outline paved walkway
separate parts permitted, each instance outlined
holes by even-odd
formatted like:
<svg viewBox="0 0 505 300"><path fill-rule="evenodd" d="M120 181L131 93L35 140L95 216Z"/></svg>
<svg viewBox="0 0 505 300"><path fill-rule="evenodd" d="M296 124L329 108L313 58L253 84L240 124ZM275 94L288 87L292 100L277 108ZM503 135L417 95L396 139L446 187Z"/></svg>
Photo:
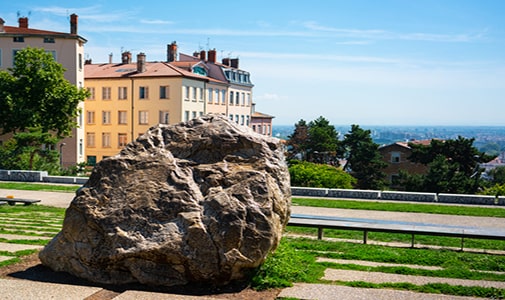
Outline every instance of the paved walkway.
<svg viewBox="0 0 505 300"><path fill-rule="evenodd" d="M166 299L195 300L211 299L217 300L220 296L189 296L137 291L131 290L121 293L104 290L100 287L43 282L34 279L0 278L0 299L61 299L63 294L65 299L114 299L120 300L147 299L162 300ZM375 289L357 288L328 284L313 284L297 283L293 287L282 290L278 297L290 297L309 300L314 299L324 300L329 299L401 299L482 299L478 298L460 297L410 292L386 289ZM332 209L292 206L292 212L297 213L373 219L424 222L436 224L459 224L467 226L477 226L505 228L505 222L498 218L489 218L403 213ZM352 281L359 280L373 282L381 278L387 282L415 282L431 282L432 277L398 275L374 272L348 271L333 269L327 269L325 273L325 279L332 281ZM12 195L19 198L41 199L40 205L44 205L67 208L75 194L68 193L10 190L0 189L0 196ZM0 242L0 251L14 252L21 248L32 249L41 247L33 245L23 245ZM505 289L505 283L481 281L473 281L457 279L459 284L463 283L494 286ZM34 238L26 236L10 234L0 234L1 239L9 240ZM12 258L7 255L0 256L0 261ZM360 263L356 261L347 261L347 263ZM443 281L447 279L434 279ZM417 266L408 266L414 268Z"/></svg>

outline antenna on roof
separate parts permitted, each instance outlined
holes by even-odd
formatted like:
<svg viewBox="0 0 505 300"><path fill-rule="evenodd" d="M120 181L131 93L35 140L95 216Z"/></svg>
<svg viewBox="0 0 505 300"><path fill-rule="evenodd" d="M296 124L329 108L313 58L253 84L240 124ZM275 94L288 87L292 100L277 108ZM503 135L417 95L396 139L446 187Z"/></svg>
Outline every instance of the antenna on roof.
<svg viewBox="0 0 505 300"><path fill-rule="evenodd" d="M210 39L208 36L207 41L207 45L206 43L207 50L210 50Z"/></svg>

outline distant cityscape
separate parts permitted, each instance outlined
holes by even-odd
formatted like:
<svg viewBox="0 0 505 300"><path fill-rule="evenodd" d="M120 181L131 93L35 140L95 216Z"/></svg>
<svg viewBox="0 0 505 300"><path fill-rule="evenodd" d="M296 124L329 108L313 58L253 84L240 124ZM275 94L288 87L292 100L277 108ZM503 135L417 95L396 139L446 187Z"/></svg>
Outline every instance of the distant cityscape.
<svg viewBox="0 0 505 300"><path fill-rule="evenodd" d="M474 146L481 151L497 153L505 151L505 126L360 126L361 128L371 130L374 142L380 145L387 145L395 142L404 141L434 139L455 139L459 136L466 138L475 138ZM274 125L272 129L272 135L278 138L285 139L294 132L294 125ZM334 125L341 138L350 130L351 126Z"/></svg>

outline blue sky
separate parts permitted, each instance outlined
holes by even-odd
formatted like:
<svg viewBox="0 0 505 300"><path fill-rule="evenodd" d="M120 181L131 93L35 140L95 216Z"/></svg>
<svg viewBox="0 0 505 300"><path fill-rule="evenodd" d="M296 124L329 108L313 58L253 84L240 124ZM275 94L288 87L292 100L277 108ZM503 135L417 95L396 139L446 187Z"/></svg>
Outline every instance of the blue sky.
<svg viewBox="0 0 505 300"><path fill-rule="evenodd" d="M505 125L505 1L497 0L475 1L461 0L376 0L248 1L113 1L100 1L21 0L3 2L0 8L0 17L6 21L6 25L17 26L17 15L29 16L31 28L69 32L69 14L79 14L79 34L89 40L85 47L86 56L96 62L107 62L109 53L113 54L114 60L119 62L121 50L128 50L135 54L145 52L148 60L166 60L166 44L177 41L179 52L190 54L198 50L216 49L220 60L223 56L240 57L240 67L250 72L255 87L253 97L259 111L276 116L274 123L278 125L292 125L301 119L311 121L322 115L335 125Z"/></svg>

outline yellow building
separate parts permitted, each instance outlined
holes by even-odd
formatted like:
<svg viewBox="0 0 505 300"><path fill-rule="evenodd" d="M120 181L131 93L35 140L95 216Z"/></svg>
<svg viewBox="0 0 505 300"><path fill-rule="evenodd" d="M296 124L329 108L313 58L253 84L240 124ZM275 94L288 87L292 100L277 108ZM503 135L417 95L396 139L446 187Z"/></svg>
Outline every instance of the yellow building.
<svg viewBox="0 0 505 300"><path fill-rule="evenodd" d="M146 62L144 53L138 54L136 63L131 63L131 53L123 53L122 63L94 64L85 64L86 79L85 84L91 95L85 102L86 151L87 162L91 165L106 157L115 155L127 144L145 132L152 126L158 124L170 124L189 120L205 113L205 89L208 78L181 69L164 62Z"/></svg>
<svg viewBox="0 0 505 300"><path fill-rule="evenodd" d="M5 69L13 67L14 57L16 52L28 47L37 48L41 48L52 54L55 59L58 63L62 64L66 71L64 75L67 80L78 87L83 87L84 81L84 66L83 62L84 44L88 41L77 34L78 21L78 16L73 13L70 17L70 28L69 33L58 32L29 28L29 20L26 16L18 19L18 26L6 26L4 20L0 18L0 69ZM72 137L64 139L58 146L62 155L62 164L67 167L84 161L85 156L84 149L84 131L81 114L78 119L78 127L73 130ZM10 137L7 136L0 137L0 142ZM80 109L83 110L85 104L81 104Z"/></svg>

